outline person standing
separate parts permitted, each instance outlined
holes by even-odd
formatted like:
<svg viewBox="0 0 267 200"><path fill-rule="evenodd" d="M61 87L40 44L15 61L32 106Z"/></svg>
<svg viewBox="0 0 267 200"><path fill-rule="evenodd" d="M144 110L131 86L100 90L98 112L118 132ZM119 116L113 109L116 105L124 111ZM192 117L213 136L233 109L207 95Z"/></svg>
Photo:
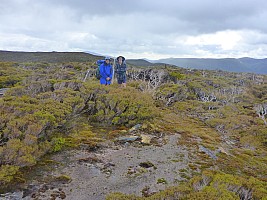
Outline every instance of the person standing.
<svg viewBox="0 0 267 200"><path fill-rule="evenodd" d="M123 87L126 87L126 74L127 66L125 60L126 59L122 56L118 56L116 60L115 71L118 83L118 84L122 84Z"/></svg>
<svg viewBox="0 0 267 200"><path fill-rule="evenodd" d="M102 60L98 60L97 63L101 63L102 62L102 64L100 64L99 68L100 76L100 84L103 85L110 85L112 80L113 70L111 64L111 59L110 57L106 57L104 63Z"/></svg>

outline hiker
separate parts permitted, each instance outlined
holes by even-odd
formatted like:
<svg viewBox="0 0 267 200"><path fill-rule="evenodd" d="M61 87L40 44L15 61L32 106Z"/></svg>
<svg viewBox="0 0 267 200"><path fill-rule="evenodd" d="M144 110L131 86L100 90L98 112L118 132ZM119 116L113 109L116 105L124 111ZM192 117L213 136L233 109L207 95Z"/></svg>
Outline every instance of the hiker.
<svg viewBox="0 0 267 200"><path fill-rule="evenodd" d="M126 87L126 72L127 68L125 60L126 59L122 56L118 56L116 60L115 71L118 83L118 84L122 84L123 87Z"/></svg>
<svg viewBox="0 0 267 200"><path fill-rule="evenodd" d="M101 63L102 62L102 64L100 64L99 68L100 76L100 84L105 85L110 85L111 83L113 71L110 61L111 59L110 57L106 57L104 61L102 60L98 60L97 63Z"/></svg>

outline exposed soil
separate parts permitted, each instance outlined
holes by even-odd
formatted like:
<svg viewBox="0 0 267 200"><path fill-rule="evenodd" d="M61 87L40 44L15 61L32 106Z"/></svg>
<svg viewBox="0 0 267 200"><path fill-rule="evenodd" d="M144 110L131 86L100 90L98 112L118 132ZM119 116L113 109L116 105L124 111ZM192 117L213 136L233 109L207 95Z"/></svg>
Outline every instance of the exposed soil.
<svg viewBox="0 0 267 200"><path fill-rule="evenodd" d="M29 173L29 180L24 185L21 191L5 194L0 197L4 199L50 199L89 200L104 200L106 195L112 192L121 192L129 194L133 194L142 195L142 191L148 193L153 193L186 179L180 174L181 170L188 168L188 149L183 146L178 146L179 134L165 136L158 139L157 143L151 143L153 136L147 135L143 137L144 141L138 140L130 142L124 141L115 142L107 141L100 144L100 148L95 151L81 150L77 150L64 151L51 156L49 163L43 165ZM187 175L190 176L190 172L188 171Z"/></svg>

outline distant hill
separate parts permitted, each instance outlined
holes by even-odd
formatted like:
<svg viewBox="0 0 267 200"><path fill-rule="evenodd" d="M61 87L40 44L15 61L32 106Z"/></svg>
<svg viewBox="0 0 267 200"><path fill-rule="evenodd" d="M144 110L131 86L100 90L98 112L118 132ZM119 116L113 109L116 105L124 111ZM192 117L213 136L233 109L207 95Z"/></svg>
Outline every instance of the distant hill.
<svg viewBox="0 0 267 200"><path fill-rule="evenodd" d="M146 67L153 66L157 66L161 65L162 67L162 63L158 63L154 62L153 63L148 61L144 59L129 59L125 62L128 62L126 63L134 66L141 66Z"/></svg>
<svg viewBox="0 0 267 200"><path fill-rule="evenodd" d="M80 52L24 52L4 51L0 51L0 61L22 62L47 62L51 63L72 62L93 62L98 59L102 59L104 57L100 56L94 55L88 53Z"/></svg>
<svg viewBox="0 0 267 200"><path fill-rule="evenodd" d="M239 59L231 58L218 59L204 58L170 58L166 59L162 59L149 62L145 59L127 59L127 64L131 66L140 66L144 67L166 65L174 65L180 67L187 68L200 69L217 70L221 70L235 72L249 72L261 74L267 74L267 59L240 58ZM51 63L74 62L94 62L99 59L103 59L104 56L101 56L96 53L90 52L27 52L5 51L0 51L0 61L23 62L44 62Z"/></svg>
<svg viewBox="0 0 267 200"><path fill-rule="evenodd" d="M267 74L267 59L263 59L243 58L236 59L234 58L214 59L208 58L169 58L167 59L162 59L154 61L155 62L167 63L170 64L185 68L203 69L214 70L220 70L236 72L249 72L263 74Z"/></svg>
<svg viewBox="0 0 267 200"><path fill-rule="evenodd" d="M106 56L100 56L102 55L96 53L87 51L88 52L26 52L6 51L0 51L0 61L17 62L43 62L52 63L73 62L94 62L99 59L102 59ZM144 59L127 59L127 63L128 65L137 66L144 66L142 67L155 66L161 65L163 64L149 62Z"/></svg>

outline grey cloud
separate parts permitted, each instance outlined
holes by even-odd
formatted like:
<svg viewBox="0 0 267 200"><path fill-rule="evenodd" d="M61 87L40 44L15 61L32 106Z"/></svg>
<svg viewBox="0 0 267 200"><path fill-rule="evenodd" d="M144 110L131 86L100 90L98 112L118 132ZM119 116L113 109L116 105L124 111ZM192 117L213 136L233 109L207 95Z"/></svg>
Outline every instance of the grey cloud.
<svg viewBox="0 0 267 200"><path fill-rule="evenodd" d="M169 19L176 19L172 21L184 22L179 24L185 24L197 33L202 33L222 30L227 29L241 29L253 27L255 29L267 31L263 23L267 16L266 8L267 4L266 0L237 0L233 1L229 0L224 1L204 0L200 1L192 0L182 0L178 1L174 0L157 1L151 0L127 1L123 0L117 0L111 1L105 0L91 1L75 0L77 1L69 0L58 0L54 1L50 0L46 2L52 6L62 7L67 7L77 15L87 18L94 16L107 16L118 15L125 16L133 14L137 16L141 14L141 16L147 15L153 25L157 21L152 17L156 15L162 18L163 23L169 23ZM174 23L173 30L176 28L184 28L184 26L180 26ZM252 21L253 23L248 23Z"/></svg>
<svg viewBox="0 0 267 200"><path fill-rule="evenodd" d="M53 24L57 21L62 22L64 19L71 24L81 24L85 20L92 20L101 17L107 20L111 17L116 15L124 18L133 15L137 16L135 22L129 21L132 25L137 27L144 25L152 32L156 33L163 30L170 33L178 31L192 34L207 33L228 29L244 29L251 28L263 31L267 31L263 23L267 16L266 8L267 2L263 0L249 0L245 1L241 0L237 0L233 1L229 0L224 1L204 0L200 1L192 0L183 0L179 1L173 0L158 1L148 0L131 1L119 0L108 1L108 0L87 1L81 0L50 0L44 1L24 0L20 1L14 0L3 0L2 8L8 12L16 18L16 13L21 14L22 19L16 19L19 21L23 20L23 15L27 15L32 13L34 18L44 24L42 18ZM57 24L59 29L63 27L64 24ZM143 17L144 21L139 19Z"/></svg>
<svg viewBox="0 0 267 200"><path fill-rule="evenodd" d="M86 0L0 0L0 34L7 36L6 41L0 39L0 48L20 48L24 50L28 48L38 50L47 48L57 50L89 50L101 53L107 51L115 54L119 52L131 52L136 53L149 52L164 55L192 55L200 50L217 54L227 53L215 45L201 45L189 46L183 43L185 36L197 36L201 34L211 34L218 31L231 30L252 31L243 37L242 46L250 51L253 49L265 49L266 41L267 27L265 23L267 16L267 1L263 0L226 0L222 1L208 0L167 0L163 1L147 0L138 0L134 1L128 0ZM27 38L24 42L16 42L16 39L8 35L16 35Z"/></svg>

